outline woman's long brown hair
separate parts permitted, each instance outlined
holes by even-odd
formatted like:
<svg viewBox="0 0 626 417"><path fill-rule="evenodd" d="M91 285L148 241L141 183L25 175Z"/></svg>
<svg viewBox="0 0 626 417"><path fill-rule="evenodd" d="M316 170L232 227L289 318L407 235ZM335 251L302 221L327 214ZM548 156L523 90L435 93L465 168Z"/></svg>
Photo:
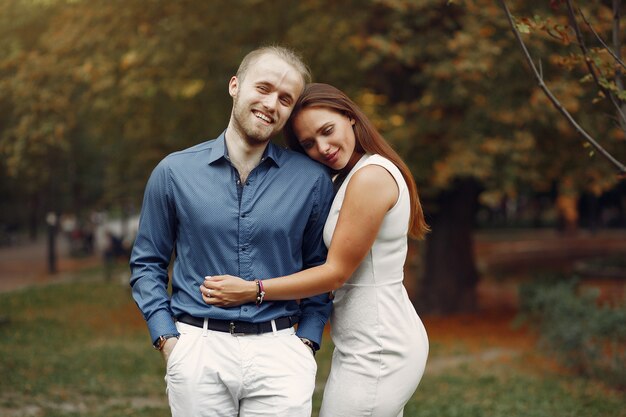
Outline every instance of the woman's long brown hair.
<svg viewBox="0 0 626 417"><path fill-rule="evenodd" d="M393 148L386 141L359 107L344 93L331 85L320 83L307 84L295 105L290 118L286 124L284 130L288 146L292 149L302 153L306 153L300 144L293 130L293 120L298 113L308 107L319 107L326 108L347 116L355 120L354 128L356 141L355 150L360 153L378 154L392 161L400 171L407 184L410 198L411 212L409 222L409 235L415 238L423 239L429 228L426 222L414 179L408 167Z"/></svg>

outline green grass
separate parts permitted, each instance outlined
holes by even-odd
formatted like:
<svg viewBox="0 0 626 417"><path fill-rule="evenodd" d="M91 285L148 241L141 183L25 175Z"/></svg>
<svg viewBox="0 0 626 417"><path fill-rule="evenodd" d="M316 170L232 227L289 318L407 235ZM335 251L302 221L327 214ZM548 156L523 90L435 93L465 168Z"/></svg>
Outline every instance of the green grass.
<svg viewBox="0 0 626 417"><path fill-rule="evenodd" d="M160 357L150 346L147 330L131 298L129 288L116 282L103 283L93 274L75 282L44 286L0 295L0 416L78 416L101 417L130 416L169 417L164 388L164 365ZM626 401L623 394L608 389L598 382L526 366L526 359L523 355L506 361L472 362L427 374L404 412L407 417L520 417L547 416L551 417L598 416L626 417ZM318 357L318 385L314 399L314 416L319 408L323 385L329 369L332 344L327 339ZM433 343L431 360L467 353L464 345L448 346Z"/></svg>
<svg viewBox="0 0 626 417"><path fill-rule="evenodd" d="M626 401L616 392L607 392L592 382L553 375L525 374L516 369L511 369L509 365L490 365L482 369L475 364L434 376L427 375L422 381L416 393L405 409L405 416L434 417L493 417L500 416L539 417L578 416L593 417L608 416L617 417L626 415Z"/></svg>

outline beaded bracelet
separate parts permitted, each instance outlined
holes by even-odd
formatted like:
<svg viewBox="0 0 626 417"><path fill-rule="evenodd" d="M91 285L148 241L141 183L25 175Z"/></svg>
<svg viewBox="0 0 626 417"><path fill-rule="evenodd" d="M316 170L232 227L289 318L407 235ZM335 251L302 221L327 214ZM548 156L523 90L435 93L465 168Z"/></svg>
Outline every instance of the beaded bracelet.
<svg viewBox="0 0 626 417"><path fill-rule="evenodd" d="M255 280L255 282L257 287L256 304L258 308L264 300L265 292L263 286L263 284L261 280Z"/></svg>

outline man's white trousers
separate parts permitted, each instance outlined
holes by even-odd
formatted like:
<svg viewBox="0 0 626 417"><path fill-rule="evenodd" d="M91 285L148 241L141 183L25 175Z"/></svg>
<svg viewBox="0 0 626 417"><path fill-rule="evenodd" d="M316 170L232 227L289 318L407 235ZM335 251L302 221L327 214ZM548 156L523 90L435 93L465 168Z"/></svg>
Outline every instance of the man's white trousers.
<svg viewBox="0 0 626 417"><path fill-rule="evenodd" d="M167 394L173 417L242 417L261 416L310 417L317 365L308 347L296 336L293 328L285 329L258 335L248 335L234 336L228 333L209 330L178 322L177 327L181 335L168 360L166 376Z"/></svg>

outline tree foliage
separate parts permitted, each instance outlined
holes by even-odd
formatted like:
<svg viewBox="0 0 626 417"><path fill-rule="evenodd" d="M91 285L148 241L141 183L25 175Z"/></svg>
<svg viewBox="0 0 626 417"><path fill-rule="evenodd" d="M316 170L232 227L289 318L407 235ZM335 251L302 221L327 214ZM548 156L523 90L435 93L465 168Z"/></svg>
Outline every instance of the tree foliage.
<svg viewBox="0 0 626 417"><path fill-rule="evenodd" d="M520 33L530 33L530 28L540 29L565 44L569 44L572 32L581 53L572 57L571 61L584 64L588 72L582 79L588 81L593 80L598 90L598 100L607 99L614 107L616 118L622 131L622 135L626 135L626 92L623 87L622 71L626 69L626 65L621 58L622 41L621 36L621 0L613 0L612 5L613 18L612 31L612 47L608 45L597 32L586 16L586 12L580 8L576 9L572 0L567 0L551 3L553 8L557 9L560 3L564 3L567 11L570 28L564 27L560 24L553 24L536 16L534 20L526 18L516 20L512 14L505 0L499 0L501 6L508 19L513 33L518 42L526 60L539 85L549 100L560 112L567 121L586 141L585 145L593 147L591 154L597 152L616 168L621 176L626 175L626 166L605 149L603 145L583 128L562 104L545 82L541 67L537 68ZM579 20L583 21L588 29L595 37L595 41L600 43L599 47L589 49ZM609 63L602 55L603 53L610 58Z"/></svg>
<svg viewBox="0 0 626 417"><path fill-rule="evenodd" d="M27 201L30 212L69 211L78 213L95 208L137 208L146 179L154 165L167 153L216 136L226 126L231 104L226 85L244 54L260 44L280 43L300 50L312 68L316 80L337 85L355 98L404 157L414 173L434 229L430 241L435 243L438 230L451 227L438 247L450 247L450 239L458 239L460 252L447 255L458 260L471 254L471 221L477 201L492 207L527 190L547 191L564 182L576 192L590 190L597 194L614 186L618 180L610 166L594 156L533 83L500 7L491 0L391 0L345 1L315 0L266 2L255 0L201 2L190 0L0 0L0 189L11 203ZM623 134L610 107L583 75L584 65L564 12L546 1L511 1L531 51L540 58L547 83L573 115L623 161L625 153ZM612 16L607 4L580 4L595 29L604 37L610 29ZM451 196L466 196L462 225L437 218L437 213L450 213ZM449 271L432 279L456 281L475 283L475 271L457 278ZM601 49L592 47L593 59L607 73L613 70ZM621 100L624 93L604 76L606 86ZM439 254L426 262L449 262ZM2 216L20 216L1 207ZM463 269L474 269L470 255Z"/></svg>
<svg viewBox="0 0 626 417"><path fill-rule="evenodd" d="M354 44L361 53L360 68L366 72L365 86L369 89L369 113L377 115L379 125L409 161L426 200L433 232L426 245L426 263L421 301L427 309L445 311L472 308L475 302L474 291L478 276L472 256L471 225L476 195L483 205L498 207L505 197L513 200L526 190L567 192L574 195L586 191L598 195L614 186L619 181L613 166L594 156L582 139L550 103L538 86L534 85L508 26L506 17L495 2L484 0L455 2L431 0L419 1L380 0L371 2L371 11ZM605 146L623 161L626 152L623 134L615 120L613 109L606 101L597 100L597 91L587 88L584 69L565 13L544 1L515 2L518 11L536 16L533 21L542 27L526 42L542 59L542 68L550 86L567 109L596 136L605 138ZM584 9L600 33L611 31L608 9L604 4L592 4Z"/></svg>
<svg viewBox="0 0 626 417"><path fill-rule="evenodd" d="M417 2L381 0L374 2L377 9L357 45L364 55L362 65L372 76L371 85L381 99L374 111L384 119L383 127L412 160L414 171L428 192L446 189L455 178L468 176L478 179L486 186L483 202L497 201L492 194L515 193L523 182L537 188L548 188L553 181L565 176L573 177L580 188L608 189L618 181L611 167L593 158L588 158L582 142L542 95L524 66L501 9L493 2L485 0L450 2L433 0ZM598 135L608 139L610 148L624 156L623 136L606 106L596 100L597 92L588 90L580 75L582 63L577 58L575 47L549 35L546 30L527 41L542 57L544 73L551 75L550 85L561 94L563 103ZM561 23L548 26L569 32L566 16L552 15L547 2L516 2L524 12L550 14L550 19ZM608 9L604 5L586 6L587 14L601 20L607 18ZM597 28L606 32L609 21L604 20ZM573 147L580 151L562 152Z"/></svg>

